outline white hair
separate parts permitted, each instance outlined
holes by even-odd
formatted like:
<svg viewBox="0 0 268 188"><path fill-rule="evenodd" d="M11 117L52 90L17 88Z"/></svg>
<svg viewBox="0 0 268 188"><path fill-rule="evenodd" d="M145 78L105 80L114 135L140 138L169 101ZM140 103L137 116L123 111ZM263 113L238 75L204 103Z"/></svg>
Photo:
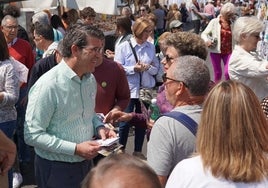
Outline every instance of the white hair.
<svg viewBox="0 0 268 188"><path fill-rule="evenodd" d="M235 21L234 26L232 31L235 42L240 43L240 41L241 35L246 34L250 35L251 34L255 33L259 33L263 31L264 29L264 24L254 16L250 16L252 17L240 17Z"/></svg>

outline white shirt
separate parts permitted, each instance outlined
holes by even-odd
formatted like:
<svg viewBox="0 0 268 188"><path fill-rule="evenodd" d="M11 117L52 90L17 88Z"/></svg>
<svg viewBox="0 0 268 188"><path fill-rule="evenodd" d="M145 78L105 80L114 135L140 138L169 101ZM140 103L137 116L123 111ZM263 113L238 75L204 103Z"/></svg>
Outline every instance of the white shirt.
<svg viewBox="0 0 268 188"><path fill-rule="evenodd" d="M200 156L197 156L192 158L186 159L177 164L173 171L172 172L167 182L166 187L167 188L267 188L268 186L268 181L266 178L264 181L256 183L245 183L228 181L228 180L221 178L217 178L213 176L212 175L210 171L204 170Z"/></svg>
<svg viewBox="0 0 268 188"><path fill-rule="evenodd" d="M228 72L231 80L235 80L239 81L243 83L252 89L257 96L260 101L265 97L268 96L268 79L267 81L268 73L268 69L265 67L268 67L268 61L258 58L256 54L246 52L242 47L238 46L240 45L235 45L235 47L230 58L229 63Z"/></svg>
<svg viewBox="0 0 268 188"><path fill-rule="evenodd" d="M44 52L42 57L44 58L45 57L49 56L53 54L57 48L58 44L58 42L55 42L51 43L46 51Z"/></svg>

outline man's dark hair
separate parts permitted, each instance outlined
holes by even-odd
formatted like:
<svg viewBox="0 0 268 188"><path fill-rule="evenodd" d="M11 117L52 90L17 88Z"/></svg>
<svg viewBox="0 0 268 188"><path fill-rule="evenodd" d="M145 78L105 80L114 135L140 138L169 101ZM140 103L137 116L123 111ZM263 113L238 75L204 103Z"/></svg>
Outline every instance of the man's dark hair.
<svg viewBox="0 0 268 188"><path fill-rule="evenodd" d="M41 24L37 22L37 23L34 24L34 28L35 32L37 35L41 35L44 39L51 41L54 41L54 34L52 26L47 24Z"/></svg>
<svg viewBox="0 0 268 188"><path fill-rule="evenodd" d="M85 7L84 9L80 11L80 17L84 19L88 17L96 17L96 13L94 9L90 7Z"/></svg>
<svg viewBox="0 0 268 188"><path fill-rule="evenodd" d="M16 18L20 17L21 13L19 8L17 6L11 5L7 5L3 10L3 16L10 15Z"/></svg>
<svg viewBox="0 0 268 188"><path fill-rule="evenodd" d="M88 45L87 41L87 37L89 36L103 40L105 39L105 37L102 31L96 27L94 26L82 24L81 24L78 23L73 25L68 28L63 39L63 47L62 56L65 57L71 57L72 53L71 50L71 46L74 45L82 49Z"/></svg>

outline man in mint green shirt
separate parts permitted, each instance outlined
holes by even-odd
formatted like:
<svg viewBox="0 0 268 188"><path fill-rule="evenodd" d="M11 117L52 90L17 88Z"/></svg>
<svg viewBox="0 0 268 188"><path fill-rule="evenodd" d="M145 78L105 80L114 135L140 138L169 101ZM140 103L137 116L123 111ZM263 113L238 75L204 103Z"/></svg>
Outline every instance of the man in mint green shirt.
<svg viewBox="0 0 268 188"><path fill-rule="evenodd" d="M103 139L116 136L114 132L104 127L102 122L96 117L95 110L96 82L93 73L98 57L103 55L104 36L102 31L94 27L78 24L71 27L66 33L63 40L63 49L62 53L63 59L59 64L39 78L29 92L29 100L27 108L24 133L26 143L30 145L34 146L36 154L35 163L35 171L36 181L39 188L54 187L74 188L79 187L81 182L91 167L91 161L97 154L101 147L96 141L92 141L93 135L98 135Z"/></svg>

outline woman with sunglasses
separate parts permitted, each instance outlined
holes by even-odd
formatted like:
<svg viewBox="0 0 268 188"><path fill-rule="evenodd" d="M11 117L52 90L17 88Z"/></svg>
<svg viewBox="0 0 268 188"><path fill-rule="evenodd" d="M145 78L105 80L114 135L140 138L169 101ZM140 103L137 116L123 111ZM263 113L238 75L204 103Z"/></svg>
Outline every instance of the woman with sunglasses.
<svg viewBox="0 0 268 188"><path fill-rule="evenodd" d="M148 5L142 5L139 10L139 15L142 19L142 17L145 18L146 18L149 13L150 13L150 9Z"/></svg>
<svg viewBox="0 0 268 188"><path fill-rule="evenodd" d="M165 40L166 48L164 53L164 57L161 62L164 68L164 72L166 72L174 61L174 59L175 59L181 56L188 55L193 55L198 57L204 60L206 60L207 54L207 52L204 41L196 34L188 32L177 32L179 33L174 33L167 37L166 42ZM169 112L173 107L167 100L165 95L164 86L165 85L163 85L159 87L157 98L157 103L160 109L161 114L166 113L164 112Z"/></svg>

